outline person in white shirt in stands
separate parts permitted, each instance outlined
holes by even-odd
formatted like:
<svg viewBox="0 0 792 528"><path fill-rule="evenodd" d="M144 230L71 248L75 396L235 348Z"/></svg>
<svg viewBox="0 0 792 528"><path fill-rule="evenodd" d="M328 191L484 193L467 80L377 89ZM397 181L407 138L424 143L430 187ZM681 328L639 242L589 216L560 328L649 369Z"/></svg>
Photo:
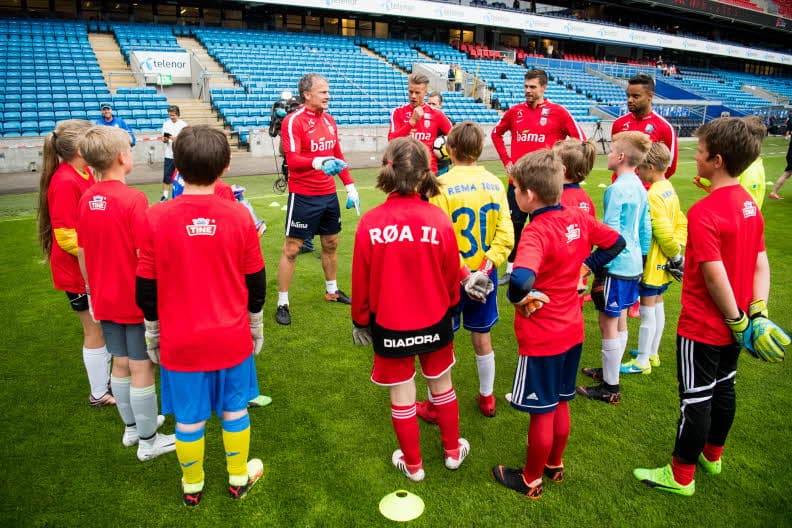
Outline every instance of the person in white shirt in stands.
<svg viewBox="0 0 792 528"><path fill-rule="evenodd" d="M175 169L172 144L175 139L183 128L187 126L186 122L180 119L180 109L177 105L172 105L167 108L169 117L164 123L162 127L162 140L165 145L163 180L163 188L161 201L167 200L169 195L173 176Z"/></svg>

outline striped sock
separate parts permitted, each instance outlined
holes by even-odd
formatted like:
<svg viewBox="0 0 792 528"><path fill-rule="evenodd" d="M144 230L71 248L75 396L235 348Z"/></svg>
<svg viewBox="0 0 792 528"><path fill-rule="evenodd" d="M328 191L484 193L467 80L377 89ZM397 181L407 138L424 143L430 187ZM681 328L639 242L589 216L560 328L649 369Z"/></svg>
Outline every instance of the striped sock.
<svg viewBox="0 0 792 528"><path fill-rule="evenodd" d="M410 405L402 406L391 404L392 421L395 433L400 447L404 455L405 462L409 465L417 465L422 463L420 448L420 436L417 416L416 414L415 403Z"/></svg>
<svg viewBox="0 0 792 528"><path fill-rule="evenodd" d="M131 377L127 376L122 378L111 376L110 380L113 394L116 401L116 406L122 420L126 426L132 426L136 424L134 413L130 401L130 389Z"/></svg>
<svg viewBox="0 0 792 528"><path fill-rule="evenodd" d="M439 394L432 394L431 398L435 406L437 413L437 421L441 435L441 439L444 449L449 450L459 448L459 407L457 398L453 387L446 392Z"/></svg>

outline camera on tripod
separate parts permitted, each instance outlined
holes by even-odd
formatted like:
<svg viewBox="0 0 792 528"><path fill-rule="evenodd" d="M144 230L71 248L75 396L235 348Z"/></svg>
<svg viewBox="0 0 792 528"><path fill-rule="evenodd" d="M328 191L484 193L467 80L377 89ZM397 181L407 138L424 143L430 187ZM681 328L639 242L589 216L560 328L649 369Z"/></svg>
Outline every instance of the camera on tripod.
<svg viewBox="0 0 792 528"><path fill-rule="evenodd" d="M284 90L281 94L281 98L273 104L271 111L271 119L269 129L269 135L274 138L278 136L280 133L283 120L288 114L296 110L300 105L299 100L288 90Z"/></svg>

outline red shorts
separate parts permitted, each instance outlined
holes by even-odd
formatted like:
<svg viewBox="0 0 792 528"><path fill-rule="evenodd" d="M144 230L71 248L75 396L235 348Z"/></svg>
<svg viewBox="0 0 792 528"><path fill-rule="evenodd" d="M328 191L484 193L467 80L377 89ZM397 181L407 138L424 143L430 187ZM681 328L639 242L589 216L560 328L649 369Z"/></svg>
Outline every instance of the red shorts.
<svg viewBox="0 0 792 528"><path fill-rule="evenodd" d="M405 383L413 379L416 373L415 368L415 356L400 358L390 358L381 356L375 353L371 377L371 381L381 386L392 386ZM445 374L455 363L453 348L453 343L449 343L445 348L432 352L418 355L423 376L429 379L436 379Z"/></svg>

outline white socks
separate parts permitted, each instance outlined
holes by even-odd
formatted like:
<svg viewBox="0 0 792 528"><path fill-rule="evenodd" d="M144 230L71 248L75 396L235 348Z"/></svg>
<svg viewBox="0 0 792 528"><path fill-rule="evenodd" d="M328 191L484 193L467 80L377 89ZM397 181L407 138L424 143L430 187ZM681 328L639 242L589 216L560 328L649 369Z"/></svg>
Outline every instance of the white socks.
<svg viewBox="0 0 792 528"><path fill-rule="evenodd" d="M102 348L90 349L83 347L83 359L91 389L91 394L97 400L107 393L110 374L110 363L111 357L105 346L100 347Z"/></svg>
<svg viewBox="0 0 792 528"><path fill-rule="evenodd" d="M488 396L492 394L494 389L495 369L495 356L493 350L489 354L482 356L476 355L476 360L480 387L479 391L481 395Z"/></svg>
<svg viewBox="0 0 792 528"><path fill-rule="evenodd" d="M619 385L619 372L621 359L623 350L621 345L621 341L618 337L614 339L602 339L602 347L601 352L603 372L603 379L606 384L611 385Z"/></svg>
<svg viewBox="0 0 792 528"><path fill-rule="evenodd" d="M665 324L665 318L664 303L658 303L654 306L655 326L655 332L653 341L651 347L651 355L658 355L659 351L659 346L663 335Z"/></svg>
<svg viewBox="0 0 792 528"><path fill-rule="evenodd" d="M281 306L290 304L289 303L289 299L288 292L289 291L283 292L278 291L278 299L277 306Z"/></svg>
<svg viewBox="0 0 792 528"><path fill-rule="evenodd" d="M336 280L327 280L326 283L326 292L332 294L336 293L338 289L337 282Z"/></svg>
<svg viewBox="0 0 792 528"><path fill-rule="evenodd" d="M131 406L136 420L139 438L144 440L149 439L155 435L157 430L158 405L155 384L147 387L130 387L130 396Z"/></svg>
<svg viewBox="0 0 792 528"><path fill-rule="evenodd" d="M655 306L646 306L640 305L640 326L638 340L638 355L636 360L637 364L643 368L649 366L649 358L652 354L652 347L655 340L656 332L656 325Z"/></svg>
<svg viewBox="0 0 792 528"><path fill-rule="evenodd" d="M113 395L116 401L116 406L122 420L126 426L133 426L136 422L135 417L130 402L130 389L131 377L120 378L112 376L110 377Z"/></svg>

